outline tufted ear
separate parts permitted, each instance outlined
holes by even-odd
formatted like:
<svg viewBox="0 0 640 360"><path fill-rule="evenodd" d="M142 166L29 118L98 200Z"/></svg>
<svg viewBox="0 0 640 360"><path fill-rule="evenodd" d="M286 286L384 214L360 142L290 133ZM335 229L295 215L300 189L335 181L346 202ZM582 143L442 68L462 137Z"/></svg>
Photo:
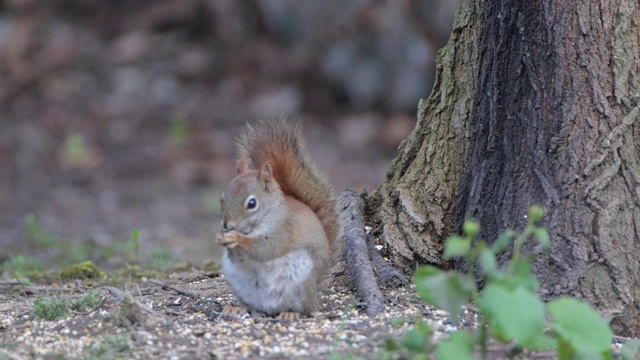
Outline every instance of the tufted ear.
<svg viewBox="0 0 640 360"><path fill-rule="evenodd" d="M265 191L269 192L273 190L275 185L275 182L273 178L272 167L268 164L264 164L260 170L258 177L260 182L263 184Z"/></svg>
<svg viewBox="0 0 640 360"><path fill-rule="evenodd" d="M237 174L240 174L245 172L249 170L248 167L248 162L245 160L247 159L242 159L238 161L236 167Z"/></svg>

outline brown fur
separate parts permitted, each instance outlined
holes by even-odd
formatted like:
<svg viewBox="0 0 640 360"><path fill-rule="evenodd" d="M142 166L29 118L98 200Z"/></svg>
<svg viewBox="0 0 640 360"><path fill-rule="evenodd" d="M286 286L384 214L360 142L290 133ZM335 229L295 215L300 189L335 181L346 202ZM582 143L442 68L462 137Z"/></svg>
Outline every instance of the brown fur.
<svg viewBox="0 0 640 360"><path fill-rule="evenodd" d="M238 139L238 163L237 168L239 172L254 170L260 171L265 164L270 166L275 180L284 194L293 197L309 207L316 215L322 225L328 241L333 262L342 255L342 241L341 226L337 210L337 199L328 180L316 169L307 154L299 126L281 119L276 121L263 121L247 127Z"/></svg>

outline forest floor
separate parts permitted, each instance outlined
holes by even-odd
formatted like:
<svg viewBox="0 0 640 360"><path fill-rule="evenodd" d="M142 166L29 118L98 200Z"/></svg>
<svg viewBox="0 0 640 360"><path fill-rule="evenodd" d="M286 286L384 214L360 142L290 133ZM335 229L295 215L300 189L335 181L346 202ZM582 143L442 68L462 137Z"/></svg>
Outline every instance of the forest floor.
<svg viewBox="0 0 640 360"><path fill-rule="evenodd" d="M434 331L434 340L461 327L473 327L477 320L473 313L467 313L466 317L454 324L449 321L446 312L432 308L422 302L412 287L384 290L388 308L383 313L373 317L367 316L354 296L343 272L339 270L333 273L329 282L322 292L322 307L313 317L290 322L285 322L272 318L253 318L249 314L234 318L221 318L220 313L224 305L238 305L222 277L215 272L193 271L171 274L170 279L154 283L145 278L128 282L125 286L89 286L98 282L89 280L61 283L56 286L12 285L0 286L0 359L94 359L130 358L134 359L163 358L169 359L300 358L322 359L327 358L402 358L402 348L397 346L410 327L420 318L429 323ZM53 320L36 319L33 314L44 305L37 303L43 299L59 299L70 305L87 296L89 288L100 289L98 304Z"/></svg>

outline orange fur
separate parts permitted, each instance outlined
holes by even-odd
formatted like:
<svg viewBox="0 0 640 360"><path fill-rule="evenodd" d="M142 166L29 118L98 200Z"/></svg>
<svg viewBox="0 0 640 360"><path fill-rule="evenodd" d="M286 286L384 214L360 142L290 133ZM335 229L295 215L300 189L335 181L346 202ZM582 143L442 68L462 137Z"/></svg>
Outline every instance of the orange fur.
<svg viewBox="0 0 640 360"><path fill-rule="evenodd" d="M280 187L283 193L292 197L307 205L316 215L321 223L328 240L332 259L337 259L342 254L341 227L337 209L337 199L328 180L316 169L307 154L303 141L303 137L299 126L282 119L275 121L263 121L247 127L238 139L238 169L243 171L250 170L261 170L264 165L270 165L273 177Z"/></svg>

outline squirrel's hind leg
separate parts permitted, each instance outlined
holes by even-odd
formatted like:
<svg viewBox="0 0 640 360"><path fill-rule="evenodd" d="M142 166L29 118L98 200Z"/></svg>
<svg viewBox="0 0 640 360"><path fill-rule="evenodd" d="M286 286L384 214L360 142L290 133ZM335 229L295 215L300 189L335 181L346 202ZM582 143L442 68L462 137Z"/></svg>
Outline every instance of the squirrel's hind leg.
<svg viewBox="0 0 640 360"><path fill-rule="evenodd" d="M236 319L241 318L241 317L249 312L248 308L244 306L234 306L228 305L223 308L223 309L219 316L224 319Z"/></svg>
<svg viewBox="0 0 640 360"><path fill-rule="evenodd" d="M297 321L301 318L300 317L299 313L295 312L282 312L277 315L277 319L281 320L286 322Z"/></svg>

